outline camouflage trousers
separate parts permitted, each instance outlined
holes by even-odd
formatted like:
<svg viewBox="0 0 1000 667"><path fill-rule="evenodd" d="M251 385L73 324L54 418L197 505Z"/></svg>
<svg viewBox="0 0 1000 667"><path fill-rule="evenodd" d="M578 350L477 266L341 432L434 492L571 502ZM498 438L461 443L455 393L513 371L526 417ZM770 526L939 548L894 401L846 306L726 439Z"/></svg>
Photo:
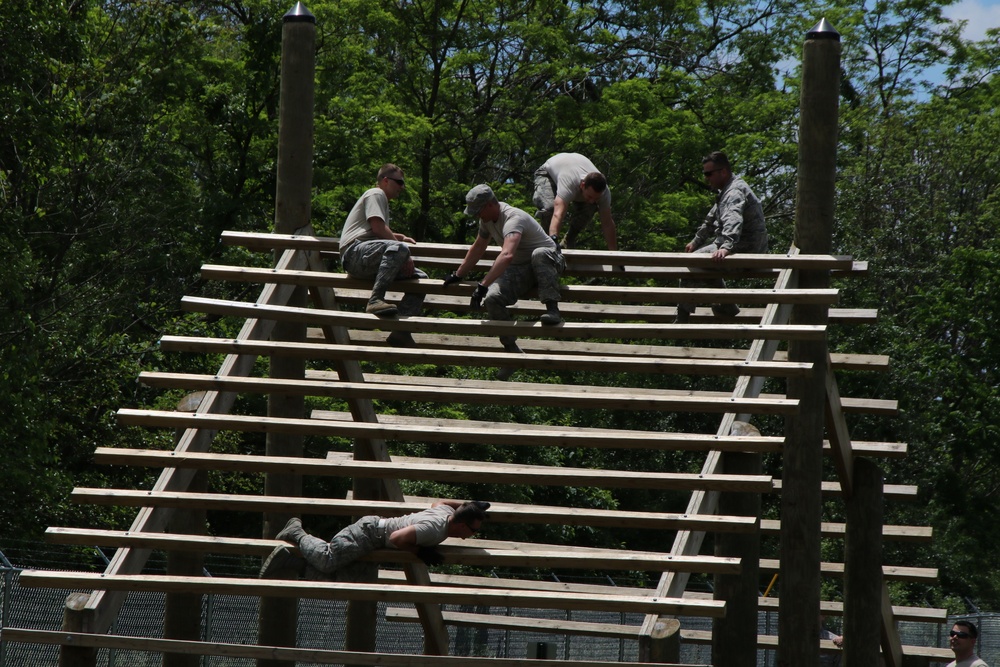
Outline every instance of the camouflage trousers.
<svg viewBox="0 0 1000 667"><path fill-rule="evenodd" d="M732 254L746 253L755 254L766 253L769 247L768 236L765 230L761 233L741 238L739 242L734 249ZM726 285L724 278L721 276L717 278L691 279L683 279L679 282L681 287L696 288L709 288L724 289ZM714 241L693 251L697 253L712 253L720 248ZM689 314L694 312L697 304L691 303L677 304L678 311L684 311ZM723 266L718 269L719 273L723 274L728 270ZM734 307L734 304L728 304L725 308ZM721 263L725 265L725 260Z"/></svg>
<svg viewBox="0 0 1000 667"><path fill-rule="evenodd" d="M428 275L418 269L411 275L403 276L399 275L410 256L409 248L406 243L381 239L355 241L342 253L341 262L346 272L354 279L374 279L371 299L385 299L386 292L392 282L396 280L417 278L426 279ZM404 291L404 295L399 304L398 311L401 316L410 316L419 314L425 295L421 294L408 293Z"/></svg>
<svg viewBox="0 0 1000 667"><path fill-rule="evenodd" d="M307 563L306 578L314 580L354 581L369 578L373 572L377 572L377 564L358 561L362 557L378 549L385 548L387 541L384 528L378 526L380 516L366 516L341 530L328 542L311 535L301 537L298 544L300 552Z"/></svg>
<svg viewBox="0 0 1000 667"><path fill-rule="evenodd" d="M554 210L554 204L556 192L556 184L544 169L540 168L534 174L535 189L533 196L533 203L537 209L535 216L545 230L549 232L551 220ZM567 248L575 247L576 240L580 232L593 218L598 209L597 205L584 202L568 202L565 217L563 222L568 224L568 229L562 242L563 246Z"/></svg>
<svg viewBox="0 0 1000 667"><path fill-rule="evenodd" d="M559 301L561 297L560 292L559 277L565 269L565 259L557 248L536 248L532 253L530 263L510 265L498 279L490 285L483 302L490 319L501 320L513 320L508 307L533 288L538 287L538 298L542 303ZM501 337L501 341L507 338L512 342L513 337Z"/></svg>

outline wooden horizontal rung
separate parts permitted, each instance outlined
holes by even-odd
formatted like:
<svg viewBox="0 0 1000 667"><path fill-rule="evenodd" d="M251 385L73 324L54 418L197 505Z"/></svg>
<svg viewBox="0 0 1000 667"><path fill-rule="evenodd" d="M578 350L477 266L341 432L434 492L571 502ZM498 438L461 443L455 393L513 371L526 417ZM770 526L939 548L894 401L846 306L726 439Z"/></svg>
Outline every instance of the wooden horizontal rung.
<svg viewBox="0 0 1000 667"><path fill-rule="evenodd" d="M727 266L741 267L794 268L816 270L862 271L866 269L866 262L854 262L852 257L820 254L815 255L790 253L756 254L743 253L727 257ZM612 265L629 264L644 266L714 266L711 257L701 257L692 253L656 253L633 251L592 251L567 248L564 252L568 262L577 261ZM245 232L225 230L221 237L223 244L240 246L259 251L268 251L278 249L295 249L330 252L339 252L339 238ZM414 258L439 257L461 260L468 250L469 245L420 242L409 247ZM496 246L489 246L483 256L491 259L497 256L500 249Z"/></svg>
<svg viewBox="0 0 1000 667"><path fill-rule="evenodd" d="M634 390L601 391L593 387L538 384L525 387L510 383L493 383L482 388L490 388L489 392L470 392L465 389L475 381L445 382L441 379L412 377L397 383L387 376L365 375L365 382L340 382L326 374L308 373L305 380L186 374L182 373L144 372L138 377L142 383L155 388L283 395L321 396L330 398L433 402L481 405L533 405L537 407L549 407L712 412L745 412L751 414L796 414L799 401L782 397L756 398L735 398L723 392L697 392ZM498 354L497 364L504 364L509 358L516 367L519 354Z"/></svg>
<svg viewBox="0 0 1000 667"><path fill-rule="evenodd" d="M922 583L937 582L938 572L937 568L927 568L892 566L886 565L882 567L884 579L894 581L904 581ZM844 576L844 563L820 563L820 573L825 576ZM780 568L778 559L760 559L760 571L769 574L778 572Z"/></svg>
<svg viewBox="0 0 1000 667"><path fill-rule="evenodd" d="M942 649L934 647L906 646L901 646L903 655L908 656L928 657L937 660L950 660L954 658L954 653L949 649ZM681 641L696 644L710 644L712 640L712 633L708 631L690 630L681 629ZM771 635L758 635L757 644L759 649L776 649L778 645L778 637ZM836 646L831 640L819 640L821 652L828 654L841 653L842 649Z"/></svg>
<svg viewBox="0 0 1000 667"><path fill-rule="evenodd" d="M332 310L267 305L187 296L180 302L184 310L214 315L291 322L317 326L335 326L380 329L386 331L398 330L422 333L534 337L561 339L618 339L641 340L645 339L786 340L821 340L825 338L827 327L820 325L774 325L720 324L704 325L629 323L579 323L567 322L554 326L546 326L538 322L418 317L395 319L380 319L373 315Z"/></svg>
<svg viewBox="0 0 1000 667"><path fill-rule="evenodd" d="M905 485L887 484L883 486L883 494L886 499L901 500L915 500L918 492L918 487L914 485ZM823 481L821 487L824 496L839 497L843 495L842 489L839 482ZM774 492L779 493L782 488L782 480L774 479L773 484Z"/></svg>
<svg viewBox="0 0 1000 667"><path fill-rule="evenodd" d="M554 545L450 539L437 548L445 564L480 567L593 569L660 572L673 571L708 573L736 573L740 570L738 559L701 556L681 557L659 553L609 549L595 549ZM140 548L199 553L219 553L266 556L276 547L286 543L275 540L209 536L63 528L49 528L46 533L50 541L61 544L98 545L119 548ZM409 552L392 549L379 549L366 556L362 560L384 563L415 563L418 558Z"/></svg>
<svg viewBox="0 0 1000 667"><path fill-rule="evenodd" d="M95 455L95 462L109 464L141 465L154 467L318 475L364 478L424 479L462 483L520 484L594 486L605 488L677 488L688 490L703 488L759 493L770 493L770 476L722 475L708 475L540 466L439 459L395 457L390 461L356 461L350 453L331 453L324 459L194 453L177 453L170 451L99 448Z"/></svg>
<svg viewBox="0 0 1000 667"><path fill-rule="evenodd" d="M545 619L531 617L444 611L443 616L444 624L459 627L471 627L565 635L603 637L638 641L641 637L641 626L576 621L559 619ZM385 620L392 622L420 622L415 608L388 607L385 612ZM711 644L713 634L709 631L691 630L682 628L680 632L680 641L695 644ZM904 654L947 658L953 656L953 652L946 649L933 649L922 647L904 647ZM777 636L759 635L757 641L758 649L773 649L777 647ZM827 654L842 651L831 642L820 640L821 650Z"/></svg>
<svg viewBox="0 0 1000 667"><path fill-rule="evenodd" d="M377 422L355 422L350 413L329 413L325 411L314 411L312 419L264 418L242 415L218 415L206 422L207 413L122 409L117 414L122 424L152 427L201 428L212 425L218 430L278 432L349 438L378 438L396 440L525 446L581 447L661 450L777 452L782 448L783 438L774 436L718 436L707 434L674 433L655 431L636 431L533 425L508 422L488 422L426 418L379 414ZM188 419L194 414L199 414L198 421Z"/></svg>
<svg viewBox="0 0 1000 667"><path fill-rule="evenodd" d="M267 496L111 489L79 487L72 490L71 498L76 502L109 506L191 508L221 510L267 512L274 511L298 515L357 516L372 514L387 517L417 512L426 509L430 503L422 500L418 502L364 501L286 496ZM489 512L490 522L507 523L639 528L646 529L700 529L718 532L750 532L757 527L753 518L721 515L681 515L665 513L624 511L566 507L521 505L497 502L492 504Z"/></svg>
<svg viewBox="0 0 1000 667"><path fill-rule="evenodd" d="M533 589L631 595L655 595L655 589L650 589L604 585L571 583L547 580L543 581L490 577L478 577L462 575L454 575L433 572L429 574L433 583L451 586L477 586ZM938 623L947 622L947 609L898 606L892 606L893 617L897 620ZM820 612L829 616L842 616L844 612L842 601L820 601ZM387 582L405 581L405 575L402 571L381 569L379 573L379 580ZM758 597L759 609L765 611L777 611L779 606L779 597ZM689 591L685 591L683 597L693 599L713 599L713 594Z"/></svg>
<svg viewBox="0 0 1000 667"><path fill-rule="evenodd" d="M888 540L906 542L919 542L924 543L932 540L933 529L929 527L918 527L898 525L883 525L883 539ZM827 538L843 538L846 534L846 524L840 523L822 522L821 527L821 536ZM761 523L761 533L771 535L777 535L780 531L780 521L763 519Z"/></svg>
<svg viewBox="0 0 1000 667"><path fill-rule="evenodd" d="M557 386L548 383L508 382L499 383L495 381L431 376L409 376L369 373L364 375L365 383L378 384L403 385L444 388L481 389L487 392L513 390L534 392L535 396L553 392ZM724 402L741 401L786 401L785 395L771 394L761 394L753 398L734 398L731 392L713 391L694 392L630 387L627 392L635 399L645 396L673 396L707 398ZM841 409L848 414L860 413L893 416L898 413L898 402L893 400L861 399L841 397ZM622 392L622 387L589 385L585 387L570 385L575 390L583 389L591 396L605 396L612 400ZM306 370L306 379L337 381L336 373L329 371L312 371ZM498 361L498 365L518 366L518 361L526 358L526 354L504 355L505 360L512 357L512 362ZM751 413L760 411L744 410Z"/></svg>
<svg viewBox="0 0 1000 667"><path fill-rule="evenodd" d="M637 640L641 637L641 626L636 626L554 619L548 619L520 616L508 616L497 614L485 614L445 611L441 614L446 625L462 627L478 627L512 631L545 633L561 635L579 635ZM392 622L420 622L415 608L389 607L385 611L385 620Z"/></svg>
<svg viewBox="0 0 1000 667"><path fill-rule="evenodd" d="M584 295L567 291L573 286L566 286L559 307L564 318L572 321L618 320L671 323L676 320L677 308L672 305L656 305L601 303L584 300ZM445 311L457 313L470 312L469 297L447 294L428 293L422 304L423 312L434 311ZM828 313L829 322L836 324L875 324L878 320L878 309L844 308L829 308ZM516 304L508 308L517 317L536 318L547 309L537 298L537 292L533 290L522 295ZM359 307L365 305L370 297L371 289L367 287L362 289L340 288L336 290L336 302ZM764 307L742 306L740 312L733 318L727 321L742 323L759 323L765 312ZM690 317L691 323L709 323L718 321L710 307L697 307ZM386 294L386 301L396 302L402 298L405 283L395 283Z"/></svg>
<svg viewBox="0 0 1000 667"><path fill-rule="evenodd" d="M373 346L286 342L164 336L160 342L161 349L168 351L231 354L251 354L261 356L278 356L312 360L349 360L403 364L427 364L469 366L495 366L497 362L488 355L470 356L466 351L434 350ZM749 375L765 377L806 377L812 372L812 364L782 361L690 360L635 356L557 355L523 355L524 368L541 370L634 372L651 374L679 373L695 375L725 375L732 376Z"/></svg>
<svg viewBox="0 0 1000 667"><path fill-rule="evenodd" d="M948 610L943 608L930 608L899 606L892 606L892 613L895 620L902 621L908 621L938 623L947 622ZM834 601L820 601L820 610L824 615L839 616L844 615L844 607L842 602ZM759 600L759 607L763 610L777 611L779 607L779 598L775 597L761 598Z"/></svg>
<svg viewBox="0 0 1000 667"><path fill-rule="evenodd" d="M590 447L625 449L756 452L763 453L781 451L785 438L778 436L720 436L712 434L641 431L471 420L463 420L380 413L376 415L380 425L386 429L381 436L390 440L401 439L438 442L449 441L447 434L453 429L474 436L478 444L542 446ZM311 419L354 423L354 417L348 412L313 410ZM446 436L437 439L437 433L442 430Z"/></svg>
<svg viewBox="0 0 1000 667"><path fill-rule="evenodd" d="M580 610L588 609L613 612L720 617L725 615L725 604L719 601L698 601L664 597L660 598L517 591L484 588L476 589L435 586L397 585L312 581L299 581L214 577L192 577L161 575L105 575L91 572L25 570L20 573L19 585L29 588L88 589L122 591L266 596L271 597L369 601L382 602L507 606L533 608Z"/></svg>
<svg viewBox="0 0 1000 667"><path fill-rule="evenodd" d="M643 488L669 490L710 490L734 492L767 493L771 492L771 477L766 475L741 475L686 473L672 473L544 466L404 457L394 457L391 462L355 460L352 455L331 453L326 460L342 470L345 477L434 480L442 482L554 486L573 486L605 488Z"/></svg>
<svg viewBox="0 0 1000 667"><path fill-rule="evenodd" d="M564 299L571 301L674 305L678 303L731 303L765 305L773 303L784 304L835 305L839 300L839 291L831 288L819 289L807 289L741 288L614 286L584 285L561 285L560 290ZM206 265L202 269L203 278L257 283L288 284L336 289L371 290L372 281L352 278L347 274ZM468 302L478 283L473 280L464 280L446 287L437 279L412 279L392 283L391 288L397 291L465 297L458 303L462 312L469 310Z"/></svg>
<svg viewBox="0 0 1000 667"><path fill-rule="evenodd" d="M519 346L527 353L564 354L590 354L608 356L644 356L696 360L705 359L718 360L745 361L748 354L747 349L643 344L622 344L567 340L559 341L526 338L518 341ZM448 335L414 333L413 337L420 349L444 349L461 350L467 353L495 352L501 349L498 342L492 338L480 336ZM856 370L883 372L889 369L889 357L885 355L875 355L831 353L830 357L833 370ZM351 329L348 333L352 342L367 345L385 345L386 334L378 331ZM308 341L327 342L323 332L317 328L308 328L307 333ZM776 361L787 361L787 352L780 350L773 356Z"/></svg>
<svg viewBox="0 0 1000 667"><path fill-rule="evenodd" d="M235 660L271 660L286 661L290 664L345 664L369 667L535 667L538 660L389 653L375 653L235 644L127 636L13 628L6 627L4 631L5 642L111 649L122 651L214 656ZM578 667L615 667L624 663L617 662L574 660L573 664ZM671 663L652 663L652 667L682 667Z"/></svg>

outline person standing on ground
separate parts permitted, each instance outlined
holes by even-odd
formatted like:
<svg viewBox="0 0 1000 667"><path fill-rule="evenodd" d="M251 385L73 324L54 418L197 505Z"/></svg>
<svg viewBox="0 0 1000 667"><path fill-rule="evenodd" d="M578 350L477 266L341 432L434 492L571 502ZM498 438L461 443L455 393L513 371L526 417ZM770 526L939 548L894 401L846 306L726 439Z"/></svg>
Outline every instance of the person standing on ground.
<svg viewBox="0 0 1000 667"><path fill-rule="evenodd" d="M975 652L975 647L978 636L978 630L975 624L966 620L959 620L954 623L950 633L950 647L955 655L955 660L949 663L946 667L988 667L987 663L978 657Z"/></svg>
<svg viewBox="0 0 1000 667"><path fill-rule="evenodd" d="M491 241L501 246L501 252L483 279L477 286L471 301L474 311L484 305L491 320L513 320L508 307L537 285L539 299L547 309L538 320L545 325L558 325L562 320L558 307L560 296L559 277L565 269L565 261L558 247L536 220L528 213L498 200L490 186L483 184L474 187L467 193L465 214L478 219L480 224L478 235L459 267L443 280L445 286L458 282L474 268ZM500 340L506 352L523 353L514 336L501 336ZM507 379L514 370L503 368L499 379Z"/></svg>
<svg viewBox="0 0 1000 667"><path fill-rule="evenodd" d="M366 516L340 531L328 542L305 532L300 518L291 518L275 538L289 543L299 550L299 556L289 547L283 545L275 548L265 561L260 572L260 578L299 578L306 574L308 579L325 579L347 581L361 578L361 570L371 571L372 563L355 563L362 557L378 549L390 548L408 551L416 555L428 564L441 564L442 558L434 547L449 537L465 539L476 533L487 518L486 511L491 503L480 501L442 500L432 504L429 509L397 517Z"/></svg>
<svg viewBox="0 0 1000 667"><path fill-rule="evenodd" d="M616 227L611 210L611 192L606 178L588 158L578 153L560 153L553 156L535 171L533 202L538 210L536 214L543 227L547 227L549 235L558 243L559 235L563 222L569 217L569 229L562 243L562 247L573 248L580 232L592 219L595 212L599 212L603 237L609 250L618 251Z"/></svg>
<svg viewBox="0 0 1000 667"><path fill-rule="evenodd" d="M365 311L380 318L392 318L399 314L406 316L419 314L425 294L405 293L398 307L385 301L386 291L393 280L427 278L425 273L415 268L408 246L417 244L412 238L392 231L389 225L389 201L398 197L405 187L403 169L389 162L378 171L376 187L367 190L355 204L347 218L340 239L341 264L350 276L357 279L374 279L373 288ZM386 340L392 345L409 347L415 344L408 331L393 331Z"/></svg>
<svg viewBox="0 0 1000 667"><path fill-rule="evenodd" d="M759 200L744 180L733 175L728 157L720 150L711 153L702 160L702 171L708 185L716 194L716 201L692 240L685 247L685 252L709 253L715 262L722 263L726 257L738 253L766 253L768 249L768 238L762 206ZM680 285L691 287L697 286L725 288L725 281L721 278L702 280L682 280ZM735 304L712 305L713 313L719 317L733 318L741 311ZM695 304L678 304L676 323L685 323L694 310Z"/></svg>

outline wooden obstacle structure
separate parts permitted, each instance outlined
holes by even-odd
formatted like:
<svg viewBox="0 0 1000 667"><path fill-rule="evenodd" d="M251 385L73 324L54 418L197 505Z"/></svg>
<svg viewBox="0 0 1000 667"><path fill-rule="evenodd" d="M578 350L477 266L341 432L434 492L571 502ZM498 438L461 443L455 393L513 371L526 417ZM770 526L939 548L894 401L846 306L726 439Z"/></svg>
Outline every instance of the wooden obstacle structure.
<svg viewBox="0 0 1000 667"><path fill-rule="evenodd" d="M503 627L511 619L441 609L444 604L508 605L533 609L637 611L645 617L638 627L517 619L525 628L636 639L643 663L677 664L680 642L713 642L713 662L730 667L755 664L757 648L774 648L778 637L757 635L757 610L779 606L779 662L815 665L820 650L835 650L818 639L818 612L844 615L852 664L920 665L951 658L951 651L900 645L895 620L944 621L945 612L892 606L886 580L934 581L936 571L881 563L883 539L929 540L929 529L881 525L883 500L913 498L912 486L886 486L871 459L905 456L905 443L853 442L847 420L851 414L893 416L893 401L840 395L837 373L886 370L886 357L828 351L829 327L873 322L874 311L840 308L829 279L863 275L865 264L827 254L832 242L839 81L839 35L824 20L808 33L804 46L795 237L798 245L785 254L737 255L725 259L726 276L742 283L725 290L674 287L679 279L713 275L707 255L568 251L563 324L547 328L533 321L540 308L527 297L516 306L517 323L485 321L467 310L472 283L444 288L439 280L406 281L398 288L427 294L423 316L384 321L357 311L371 287L327 270L338 251L337 240L313 237L310 219L315 20L300 4L284 18L275 234L226 233L223 242L274 255L273 267L205 266L205 278L260 287L256 301L188 297L185 309L244 322L235 338L165 337L161 346L170 352L225 355L215 374L147 372L140 379L152 387L193 392L200 398L175 411L121 410L121 423L177 430L172 452L98 450L99 461L163 468L153 489L75 489L74 500L140 508L129 531L51 527L52 540L119 548L104 574L24 571L22 586L94 587L94 593L69 596L63 633L4 628L9 640L60 644L62 666L91 665L98 646L161 652L171 667L205 654L256 658L259 665L318 663L527 667L528 661L448 656L451 625ZM442 546L446 564L518 570L646 571L658 579L655 588L621 588L432 572L406 553L376 552L370 558L402 569L382 569L377 581L342 583L201 577L200 553L265 554L279 542L270 539L291 515L397 515L421 509L432 499L404 496L405 482L480 482L502 491L530 485L602 488L613 501L605 508L495 502L492 522L649 531L644 550L480 539ZM197 642L200 596L211 591L261 596L259 645L238 646ZM345 652L294 649L296 598L349 600ZM165 639L106 636L128 591L166 592ZM641 411L652 416L645 428L585 428L516 418L522 405L564 410ZM372 653L378 600L391 603L384 622L421 622L427 656ZM574 467L518 464L462 458L463 444L516 449L571 448L580 464ZM697 472L606 467L596 462L603 451L683 451L702 460ZM205 534L204 513L208 507L263 514L263 539ZM212 494L206 489L206 471L263 473L267 479L261 496ZM211 451L219 431L267 434L267 456L233 456ZM432 275L455 268L466 248L422 243L413 249L417 265ZM304 498L302 475L342 476L354 484L349 498ZM700 308L687 324L673 324L676 304L737 303L744 307L739 317L721 324ZM616 502L635 489L659 495L687 494L687 507L666 513ZM490 421L428 417L424 405L493 405ZM450 458L392 457L393 443L448 443ZM354 442L349 454L335 447L323 458L305 459L301 443L306 436ZM714 415L715 431L674 432L666 415ZM845 576L843 605L819 601L819 576ZM500 382L483 378L483 366L529 371L545 382ZM236 399L245 393L268 396L267 415L232 414ZM759 596L760 574L780 571L792 595ZM844 499L846 523L821 523L822 495ZM819 540L845 539L845 563L820 563ZM343 399L349 410L305 413L305 397ZM168 551L168 575L141 574L152 549ZM413 333L415 349L387 349L383 338L393 330ZM714 577L713 599L687 590L691 574ZM784 558L761 557L761 535L778 533ZM711 634L681 628L676 616L713 618ZM437 365L462 372L399 375L398 365ZM781 496L780 519L761 520L761 497ZM527 355L500 352L498 335L517 335ZM761 456L782 457L778 476L762 474ZM614 374L614 386L584 381L596 373ZM821 479L823 455L832 460L835 479ZM259 357L269 358L268 372L260 372Z"/></svg>
<svg viewBox="0 0 1000 667"><path fill-rule="evenodd" d="M163 591L169 599L223 592L283 601L304 598L350 600L350 613L373 623L374 600L391 604L382 622L422 623L427 654L449 653L448 626L534 628L546 632L638 640L643 661L676 664L680 642L711 643L711 633L686 630L672 618L702 616L726 623L776 607L776 597L759 598L756 584L742 604L686 591L691 574L724 580L752 571L755 583L782 569L778 559L719 552L723 535L753 540L780 534L787 520L720 511L730 499L779 495L783 480L758 472L729 472L730 458L781 454L786 438L750 427L756 420L779 425L801 412L799 402L774 389L790 378L811 378L813 365L788 360L787 341L825 338L827 327L787 323L795 304L819 304L829 309L831 326L865 325L876 316L872 311L839 308L837 289L795 289L797 270L826 270L843 279L864 275L866 266L849 258L787 254L734 256L726 278L768 286L722 290L676 287L677 278L706 276L705 258L687 254L619 253L609 266L606 253L568 251L563 325L544 327L534 321L539 305L528 297L516 305L517 323L483 320L467 306L473 283L444 288L439 280L404 281L395 287L426 292L425 315L385 321L363 313L366 286L329 270L338 250L335 238L229 232L223 242L281 256L276 269L207 265L205 277L258 285L256 302L186 297L185 309L244 321L236 338L165 336L160 343L166 352L224 355L216 374L145 372L140 379L152 387L196 393L197 403L179 411L120 409L121 424L170 429L179 434L174 450L96 450L98 463L162 468L158 483L150 490L77 488L72 497L77 502L140 508L129 531L52 527L47 533L56 543L110 546L119 550L103 574L25 571L21 585L96 589L71 615L78 634L4 630L13 641L57 642L84 656L86 646L122 646L174 655L219 654L219 644L198 644L196 635L168 640L108 637L106 633L127 591ZM651 573L660 583L650 590L432 572L408 553L383 550L368 557L384 565L377 581L345 583L140 574L149 552L160 549L178 557L217 553L265 556L279 541L210 535L190 515L217 509L283 517L294 515L397 515L425 508L432 499L403 495L405 480L516 486L591 487L691 495L686 509L673 512L518 504L492 498L491 523L636 529L656 536L638 550L480 539L445 542L440 549L446 564L527 573L546 569ZM840 396L835 375L842 369L885 372L888 358L832 352L828 359L825 452L839 476L823 482L823 494L842 495L858 483L849 471L854 457L894 459L905 455L905 443L851 442L846 424L849 414L893 415L893 401ZM525 405L565 409L710 414L719 426L713 434L518 422L512 410ZM205 473L341 477L355 483L348 498L219 494L193 483ZM213 453L212 437L223 430L354 441L352 452L333 449L323 458ZM648 619L639 627L452 612L441 605L510 605L522 608L638 612ZM703 461L699 471L604 469L589 463L588 451L682 451ZM342 399L350 409L289 416L233 414L231 408L241 393L277 398L318 396ZM512 461L523 448L569 448L580 452L578 467L527 465L463 459L461 444L510 448ZM239 654L267 660L368 664L353 652L321 651L308 655L262 643ZM440 273L456 265L465 248L421 243L412 249L418 267ZM686 325L669 323L678 303L740 303L740 316L722 324L703 306ZM495 405L494 422L426 417L426 405ZM878 619L893 638L896 619L943 622L945 611L888 606ZM450 459L392 456L393 442L452 444ZM933 582L936 570L881 563L879 597L887 580ZM308 364L300 378L261 375L258 357L295 359ZM946 658L950 651L899 645L882 645L883 655L911 661ZM711 377L732 391L659 388L653 379ZM878 539L922 541L932 537L928 528L877 525ZM545 382L501 382L480 377L503 364L526 370ZM386 331L411 330L418 346L401 349L385 345ZM303 340L277 340L271 335L280 321L302 326ZM496 336L517 334L525 355L503 353ZM852 527L826 522L818 527L824 539L842 539ZM615 386L573 383L596 373L613 373ZM454 368L452 374L400 375L398 368ZM886 499L913 499L914 487L885 486ZM822 576L844 576L845 563L818 563ZM753 633L753 647L773 648L777 638ZM288 305L296 290L307 290L312 305ZM716 553L702 553L703 537L716 536ZM827 602L824 613L844 614L842 604ZM456 664L472 665L488 659L456 658ZM379 411L381 401L393 401L392 413ZM390 665L396 656L370 654Z"/></svg>

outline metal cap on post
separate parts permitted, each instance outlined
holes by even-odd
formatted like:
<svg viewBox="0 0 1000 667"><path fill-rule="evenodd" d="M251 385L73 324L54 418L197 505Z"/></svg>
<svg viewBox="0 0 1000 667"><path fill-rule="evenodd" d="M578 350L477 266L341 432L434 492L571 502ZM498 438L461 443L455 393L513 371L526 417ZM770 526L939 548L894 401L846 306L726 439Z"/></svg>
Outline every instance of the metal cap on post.
<svg viewBox="0 0 1000 667"><path fill-rule="evenodd" d="M840 33L823 17L812 29L807 32L806 37L808 40L817 39L830 39L836 41L840 41Z"/></svg>
<svg viewBox="0 0 1000 667"><path fill-rule="evenodd" d="M283 23L296 22L307 22L315 24L315 17L302 2L297 2L293 8L283 16Z"/></svg>

